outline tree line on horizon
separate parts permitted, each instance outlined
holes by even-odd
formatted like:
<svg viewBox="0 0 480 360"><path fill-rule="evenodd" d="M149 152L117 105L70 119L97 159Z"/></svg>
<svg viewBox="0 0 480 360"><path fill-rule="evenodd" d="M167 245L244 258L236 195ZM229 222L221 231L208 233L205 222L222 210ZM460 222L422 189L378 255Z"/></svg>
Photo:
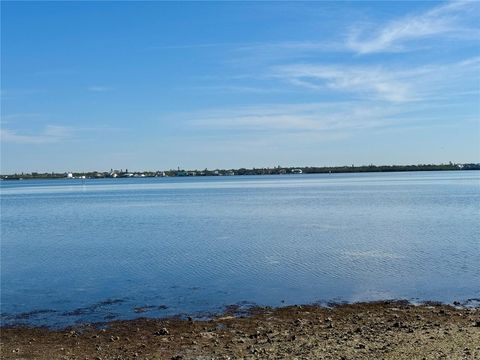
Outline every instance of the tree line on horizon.
<svg viewBox="0 0 480 360"><path fill-rule="evenodd" d="M290 174L341 173L383 172L422 171L469 170L480 170L480 163L455 164L451 163L445 164L429 164L407 165L377 165L318 167L283 167L279 166L271 168L251 168L203 170L184 170L180 169L174 170L156 171L128 172L128 170L112 170L105 172L94 171L88 172L58 173L54 172L46 173L40 173L36 172L4 175L0 175L0 179L7 180L32 179L57 179L69 177L78 178L99 178L122 177L165 177L188 176L217 176L240 175L275 175Z"/></svg>

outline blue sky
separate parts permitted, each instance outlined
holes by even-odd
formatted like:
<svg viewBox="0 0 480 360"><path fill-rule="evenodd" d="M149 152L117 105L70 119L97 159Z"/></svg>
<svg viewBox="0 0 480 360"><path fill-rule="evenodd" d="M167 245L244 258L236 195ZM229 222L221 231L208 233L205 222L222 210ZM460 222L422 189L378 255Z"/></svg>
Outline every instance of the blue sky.
<svg viewBox="0 0 480 360"><path fill-rule="evenodd" d="M1 9L1 172L131 169L206 168L322 165L465 162L480 162L480 28L476 21L480 16L480 2L264 2L174 3L152 2L3 2Z"/></svg>

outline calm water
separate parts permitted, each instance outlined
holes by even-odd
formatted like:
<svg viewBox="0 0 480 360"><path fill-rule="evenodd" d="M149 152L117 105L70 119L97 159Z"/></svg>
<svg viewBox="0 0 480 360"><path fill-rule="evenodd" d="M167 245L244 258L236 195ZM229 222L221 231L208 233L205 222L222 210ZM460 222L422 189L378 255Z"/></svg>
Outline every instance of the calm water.
<svg viewBox="0 0 480 360"><path fill-rule="evenodd" d="M178 314L200 314L217 311L231 304L279 305L297 303L403 298L413 300L463 301L480 298L480 171L371 174L300 175L249 177L123 179L29 181L1 182L1 298L2 324L25 323L60 326L77 322Z"/></svg>

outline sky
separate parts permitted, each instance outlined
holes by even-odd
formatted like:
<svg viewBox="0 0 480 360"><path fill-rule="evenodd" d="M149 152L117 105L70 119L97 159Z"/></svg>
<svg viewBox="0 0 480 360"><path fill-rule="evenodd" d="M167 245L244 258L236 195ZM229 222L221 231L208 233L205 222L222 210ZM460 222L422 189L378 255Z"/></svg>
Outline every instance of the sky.
<svg viewBox="0 0 480 360"><path fill-rule="evenodd" d="M15 2L1 1L1 173L25 172L104 171L127 168L134 171L178 168L187 169L292 166L320 166L378 164L464 163L480 162L480 25L480 1L368 2Z"/></svg>

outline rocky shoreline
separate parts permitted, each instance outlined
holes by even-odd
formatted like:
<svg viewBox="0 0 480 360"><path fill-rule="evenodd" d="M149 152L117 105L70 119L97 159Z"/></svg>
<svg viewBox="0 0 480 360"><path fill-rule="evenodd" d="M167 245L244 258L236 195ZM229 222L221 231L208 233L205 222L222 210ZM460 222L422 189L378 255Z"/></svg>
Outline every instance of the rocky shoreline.
<svg viewBox="0 0 480 360"><path fill-rule="evenodd" d="M42 328L14 327L1 329L1 359L224 359L480 359L480 308L462 308L439 304L414 305L404 301L393 301L339 305L331 308L309 305L278 308L254 308L245 316L235 316L235 309L231 309L221 316L205 321L175 318L159 319L141 319L111 322L102 326L89 324L60 330Z"/></svg>

